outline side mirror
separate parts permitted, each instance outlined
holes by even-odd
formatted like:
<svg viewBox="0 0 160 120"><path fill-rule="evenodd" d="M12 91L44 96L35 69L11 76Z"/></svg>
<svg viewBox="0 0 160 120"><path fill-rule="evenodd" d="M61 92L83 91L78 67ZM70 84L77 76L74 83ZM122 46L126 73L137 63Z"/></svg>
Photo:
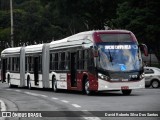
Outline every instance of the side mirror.
<svg viewBox="0 0 160 120"><path fill-rule="evenodd" d="M139 47L142 52L143 50L143 52L145 56L148 56L148 49L146 45L144 44L140 44Z"/></svg>

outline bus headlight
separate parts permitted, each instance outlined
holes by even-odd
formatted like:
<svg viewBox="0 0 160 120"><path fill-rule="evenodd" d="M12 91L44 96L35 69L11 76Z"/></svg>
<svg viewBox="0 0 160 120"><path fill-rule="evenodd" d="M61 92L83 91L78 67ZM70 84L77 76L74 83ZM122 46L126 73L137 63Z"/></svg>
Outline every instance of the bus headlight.
<svg viewBox="0 0 160 120"><path fill-rule="evenodd" d="M143 72L140 76L140 79L142 79L146 76L145 75Z"/></svg>
<svg viewBox="0 0 160 120"><path fill-rule="evenodd" d="M100 73L98 73L98 78L104 80L109 80L109 77Z"/></svg>

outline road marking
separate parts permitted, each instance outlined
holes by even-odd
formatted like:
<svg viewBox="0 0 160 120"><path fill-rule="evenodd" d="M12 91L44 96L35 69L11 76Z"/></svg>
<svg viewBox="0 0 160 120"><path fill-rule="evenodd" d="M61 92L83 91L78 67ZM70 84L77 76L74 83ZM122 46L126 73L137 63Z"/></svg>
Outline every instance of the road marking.
<svg viewBox="0 0 160 120"><path fill-rule="evenodd" d="M58 100L58 98L53 97L50 99Z"/></svg>
<svg viewBox="0 0 160 120"><path fill-rule="evenodd" d="M43 97L47 97L49 96L38 94Z"/></svg>
<svg viewBox="0 0 160 120"><path fill-rule="evenodd" d="M14 90L17 92L21 92L21 90Z"/></svg>
<svg viewBox="0 0 160 120"><path fill-rule="evenodd" d="M71 105L77 108L80 108L82 106L76 105L78 104L73 104Z"/></svg>
<svg viewBox="0 0 160 120"><path fill-rule="evenodd" d="M60 100L65 103L69 103L69 101L64 100Z"/></svg>
<svg viewBox="0 0 160 120"><path fill-rule="evenodd" d="M82 111L84 114L91 115L92 113L87 110L82 110Z"/></svg>
<svg viewBox="0 0 160 120"><path fill-rule="evenodd" d="M92 113L87 110L82 110L82 111L86 116L83 115L82 117L87 120L102 120L98 117L95 117L94 116ZM93 117L85 117L87 116L93 116Z"/></svg>
<svg viewBox="0 0 160 120"><path fill-rule="evenodd" d="M81 110L84 111L89 111L87 110Z"/></svg>
<svg viewBox="0 0 160 120"><path fill-rule="evenodd" d="M24 93L35 96L39 96L39 94L28 92L24 92Z"/></svg>
<svg viewBox="0 0 160 120"><path fill-rule="evenodd" d="M84 119L89 120L102 120L98 117L83 117Z"/></svg>
<svg viewBox="0 0 160 120"><path fill-rule="evenodd" d="M13 89L7 89L5 90L11 91Z"/></svg>
<svg viewBox="0 0 160 120"><path fill-rule="evenodd" d="M23 92L25 93L33 96L37 96L46 97L44 98L48 97L48 96L41 94L33 93L31 92Z"/></svg>

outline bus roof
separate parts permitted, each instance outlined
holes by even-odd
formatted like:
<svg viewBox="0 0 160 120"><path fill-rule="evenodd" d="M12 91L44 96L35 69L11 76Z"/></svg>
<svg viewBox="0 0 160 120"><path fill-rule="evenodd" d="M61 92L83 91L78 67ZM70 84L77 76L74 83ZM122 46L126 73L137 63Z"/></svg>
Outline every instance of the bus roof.
<svg viewBox="0 0 160 120"><path fill-rule="evenodd" d="M10 48L4 49L1 53L2 57L4 56L2 55L8 54L6 55L13 54L19 54L20 52L21 47L15 47L14 48Z"/></svg>
<svg viewBox="0 0 160 120"><path fill-rule="evenodd" d="M36 44L38 45L34 45L26 46L25 48L25 52L26 54L31 53L33 53L42 52L43 44Z"/></svg>
<svg viewBox="0 0 160 120"><path fill-rule="evenodd" d="M130 31L126 30L92 30L94 31L89 31L81 32L76 34L60 40L54 41L53 41L48 45L50 45L50 49L57 49L64 48L68 46L72 47L73 46L81 46L86 43L92 45L93 43L93 34L96 33L131 33ZM26 46L25 49L26 54L33 53L42 52L42 49L44 44L37 44L39 45L34 45ZM17 47L13 48L8 48L2 51L1 54L2 55L8 54L6 55L13 54L19 54L21 49L21 47Z"/></svg>
<svg viewBox="0 0 160 120"><path fill-rule="evenodd" d="M37 44L39 45L34 45L26 46L25 48L25 52L26 54L31 53L43 52L42 51L43 44ZM23 47L15 47L14 48L10 48L4 49L1 53L2 58L4 55L9 55L20 54L21 48Z"/></svg>
<svg viewBox="0 0 160 120"><path fill-rule="evenodd" d="M93 42L93 34L96 33L131 33L130 31L126 30L92 30L94 31L89 31L81 32L76 34L60 40L54 41L53 40L50 44L50 47L51 49L55 47L62 46L67 46L72 44L75 45L79 44L79 45L83 43L87 40L91 40L89 41Z"/></svg>

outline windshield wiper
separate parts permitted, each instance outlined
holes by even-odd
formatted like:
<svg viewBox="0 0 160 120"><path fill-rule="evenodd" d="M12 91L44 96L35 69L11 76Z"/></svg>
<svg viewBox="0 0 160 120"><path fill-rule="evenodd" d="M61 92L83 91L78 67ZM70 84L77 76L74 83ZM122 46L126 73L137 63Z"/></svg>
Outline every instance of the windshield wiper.
<svg viewBox="0 0 160 120"><path fill-rule="evenodd" d="M108 48L109 54L109 59L112 64L113 59L111 55L110 50Z"/></svg>

